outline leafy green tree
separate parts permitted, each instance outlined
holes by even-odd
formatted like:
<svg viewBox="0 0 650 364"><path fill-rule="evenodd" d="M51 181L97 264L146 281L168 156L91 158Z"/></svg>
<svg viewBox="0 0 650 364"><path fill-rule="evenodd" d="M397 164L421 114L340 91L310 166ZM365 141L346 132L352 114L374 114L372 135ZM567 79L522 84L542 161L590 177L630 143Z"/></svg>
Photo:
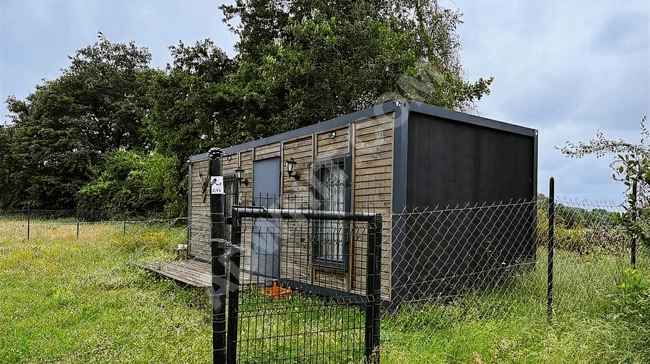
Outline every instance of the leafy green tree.
<svg viewBox="0 0 650 364"><path fill-rule="evenodd" d="M35 93L28 95L26 102L10 98L8 102L9 111L16 116L14 127L14 137L11 152L17 165L11 176L21 189L15 193L21 203L30 202L37 208L71 209L75 206L74 194L91 179L87 168L99 159L99 155L90 147L83 123L84 115L82 108L75 104L74 99L66 95L66 89L70 89L70 78L63 77L38 87Z"/></svg>
<svg viewBox="0 0 650 364"><path fill-rule="evenodd" d="M153 163L169 172L165 179L166 206L173 210L186 202L186 158L215 145L227 146L301 127L397 98L406 97L453 109L473 112L475 102L488 93L492 78L473 82L465 80L460 60L460 41L456 28L462 23L461 14L438 6L437 1L391 0L374 1L264 0L236 0L234 5L223 5L224 20L239 37L237 56L231 59L209 39L188 46L182 42L170 47L172 62L163 70L149 68L151 56L147 49L138 47L133 43L111 43L100 32L98 41L77 51L60 77L38 86L25 100L6 99L13 123L0 134L0 151L12 156L0 158L1 182L10 192L0 202L6 206L30 201L40 208L74 208L77 202L88 208L93 198L101 199L103 207L162 208L149 200L151 191L162 192L137 176L151 175L154 171L141 166ZM131 188L140 193L126 193Z"/></svg>
<svg viewBox="0 0 650 364"><path fill-rule="evenodd" d="M111 43L100 33L98 42L79 50L71 58L71 64L58 79L43 82L23 101L10 96L6 102L12 120L13 138L11 149L17 169L11 172L11 179L19 183L14 195L20 202L31 201L36 207L51 209L70 209L76 207L75 194L92 179L91 169L102 163L104 155L120 148L139 150L150 150L152 146L146 134L146 129L142 122L150 107L147 91L151 76L148 66L150 55L145 48L138 48L133 44Z"/></svg>
<svg viewBox="0 0 650 364"><path fill-rule="evenodd" d="M641 138L639 144L619 139L607 139L601 131L596 132L596 137L587 142L574 143L569 141L562 147L557 147L565 155L572 158L581 158L588 155L595 155L598 159L608 155L615 155L610 164L612 171L612 179L622 182L625 186L625 213L617 220L629 229L630 233L635 235L650 248L650 193L650 147L647 143L650 139L650 131L646 128L647 117L644 116L640 123L640 130Z"/></svg>
<svg viewBox="0 0 650 364"><path fill-rule="evenodd" d="M14 208L19 207L19 199L17 194L19 191L13 177L14 171L18 168L11 150L13 144L15 128L11 125L2 125L0 128L0 188L2 191L0 194L0 209Z"/></svg>
<svg viewBox="0 0 650 364"><path fill-rule="evenodd" d="M490 79L471 83L464 80L459 58L460 43L455 29L460 22L460 14L440 8L435 1L317 1L237 0L234 5L221 6L225 21L240 38L236 45L238 68L232 80L233 89L240 90L237 99L243 102L241 111L234 119L251 139L303 126L372 106L380 102L405 96L448 108L469 110L474 102L489 92ZM237 17L238 23L231 23Z"/></svg>
<svg viewBox="0 0 650 364"><path fill-rule="evenodd" d="M168 64L164 72L158 72L152 79L149 95L153 103L153 107L147 119L149 130L157 151L167 156L176 156L181 167L190 156L206 151L210 146L235 144L231 141L233 131L226 116L231 112L231 97L228 92L225 80L234 71L235 63L210 40L198 41L194 46L187 46L180 41L178 45L169 47L173 58L172 64Z"/></svg>

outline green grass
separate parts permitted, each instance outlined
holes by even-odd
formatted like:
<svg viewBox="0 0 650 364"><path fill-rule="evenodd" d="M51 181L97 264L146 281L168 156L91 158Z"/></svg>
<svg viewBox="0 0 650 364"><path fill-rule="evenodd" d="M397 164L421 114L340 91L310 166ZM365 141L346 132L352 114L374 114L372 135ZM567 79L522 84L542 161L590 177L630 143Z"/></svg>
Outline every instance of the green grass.
<svg viewBox="0 0 650 364"><path fill-rule="evenodd" d="M81 226L81 239L77 240L74 224L34 224L30 241L24 239L24 226L16 221L0 220L0 363L55 361L89 363L112 362L209 363L211 352L210 302L205 291L184 289L168 281L154 279L132 263L173 259L171 248L185 239L186 230L165 225L129 226L126 236L122 232L122 225L95 224ZM464 298L451 305L413 305L382 321L382 363L500 363L504 362L559 363L613 362L650 363L650 330L648 321L630 319L620 315L620 307L613 303L617 285L624 279L623 270L627 265L627 257L585 256L563 252L556 252L555 291L556 312L553 327L546 324L545 254L541 251L536 269L522 275L507 286ZM240 351L242 362L260 362L272 355L296 356L310 350L318 352L338 352L353 343L363 343L364 316L362 312L294 295L290 301L271 301L251 294L242 296L240 328L244 337L257 338L270 334L279 338L272 342L242 341ZM319 362L341 362L353 357L344 353L334 359ZM263 324L260 317L266 313L274 313ZM336 326L345 330L332 332Z"/></svg>

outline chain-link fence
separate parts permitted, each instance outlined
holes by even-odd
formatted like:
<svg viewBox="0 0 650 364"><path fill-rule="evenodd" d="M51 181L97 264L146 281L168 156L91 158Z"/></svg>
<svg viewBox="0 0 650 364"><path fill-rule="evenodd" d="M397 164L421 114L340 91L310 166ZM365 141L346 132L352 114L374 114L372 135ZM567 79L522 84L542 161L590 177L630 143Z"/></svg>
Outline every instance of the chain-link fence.
<svg viewBox="0 0 650 364"><path fill-rule="evenodd" d="M628 231L620 219L626 211L623 205L609 202L597 202L570 200L563 198L555 198L553 239L554 249L553 284L554 314L561 316L577 312L596 313L610 303L612 296L625 276L625 272L635 265L642 269L648 267L648 254L646 249L638 246L633 234ZM549 201L545 199L539 203L539 216L540 226L548 230ZM548 251L548 235L540 243L540 250ZM638 249L642 251L636 265L632 263Z"/></svg>
<svg viewBox="0 0 650 364"><path fill-rule="evenodd" d="M625 210L619 204L577 202L556 198L552 203L546 196L536 199L407 211L393 215L393 236L403 236L401 247L393 249L391 299L382 318L382 359L388 362L400 362L401 358L408 357L410 362L481 361L520 360L553 360L555 353L516 346L527 341L534 347L547 340L550 328L592 324L593 333L599 330L598 324L611 325L616 298L630 268L636 250L636 267L647 272L650 264L647 248L640 246L634 249L632 236L623 226L620 218ZM550 230L549 217L554 220L554 229ZM552 239L554 244L552 255L548 243ZM618 355L638 355L631 351ZM575 349L578 356L582 355L580 349ZM582 347L587 346L587 334Z"/></svg>
<svg viewBox="0 0 650 364"><path fill-rule="evenodd" d="M403 236L400 247L393 247L391 297L382 321L382 356L389 362L399 362L399 358L408 357L414 362L436 362L450 360L442 354L453 348L451 341L455 341L461 357L452 356L452 360L471 361L471 353L477 349L466 343L474 335L484 335L487 331L475 329L484 325L497 325L512 318L528 317L537 321L544 320L546 287L546 273L543 252L537 249L539 231L545 230L537 225L536 202L522 200L489 204L480 204L428 209L416 209L393 215L393 236Z"/></svg>
<svg viewBox="0 0 650 364"><path fill-rule="evenodd" d="M633 237L619 219L625 211L621 205L554 199L553 210L548 198L406 211L385 217L382 237L381 294L382 305L380 349L382 363L555 360L560 342L577 342L562 358L571 361L589 353L584 347L609 342L601 336L615 334L612 328L619 314L644 315L618 310L617 295L632 266ZM193 254L187 245L202 239L200 233L210 226L210 214L174 219L127 216L122 212L107 213L68 211L31 211L0 211L0 362L88 361L205 362L210 360L213 317L209 291L213 282L210 262L201 254ZM365 351L363 334L368 325L362 305L350 306L352 294L342 301L325 290L317 295L288 294L289 301L268 296L286 294L286 286L250 285L254 233L265 239L264 229L251 220L241 224L245 242L240 261L250 268L239 277L251 287L241 297L238 350L240 363L282 358L285 362L344 362L361 360ZM318 257L364 264L363 244L346 246L345 222L315 224L279 217L280 254L292 254L297 264ZM636 267L646 273L650 268L649 250L637 241ZM552 296L549 296L549 213L553 214ZM643 349L624 346L614 356L637 362ZM353 278L348 284L332 278L320 283L326 288L355 288ZM360 235L349 242L364 241L367 231L353 226ZM366 275L352 269L354 275L363 289ZM293 264L290 273L301 280L304 273ZM346 272L335 267L322 267L324 272ZM311 285L319 276L307 276Z"/></svg>

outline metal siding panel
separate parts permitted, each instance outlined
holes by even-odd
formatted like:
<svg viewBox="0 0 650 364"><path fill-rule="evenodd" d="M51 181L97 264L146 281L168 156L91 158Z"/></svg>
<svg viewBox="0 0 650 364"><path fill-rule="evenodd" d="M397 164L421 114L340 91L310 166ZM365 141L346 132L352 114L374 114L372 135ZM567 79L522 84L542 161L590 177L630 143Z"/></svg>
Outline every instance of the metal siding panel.
<svg viewBox="0 0 650 364"><path fill-rule="evenodd" d="M407 203L409 210L470 204L490 203L505 200L525 198L529 200L535 196L534 177L535 173L535 141L533 137L435 117L411 111L409 119ZM402 260L409 263L403 268L413 282L434 281L444 277L461 276L483 269L483 258L486 247L482 240L493 238L504 252L527 252L529 247L534 251L534 239L517 235L534 225L534 212L516 209L512 211L495 215L487 224L478 210L463 210L457 218L453 212L447 213L451 218L435 218L424 216L411 218L405 245L400 250ZM420 287L413 283L404 294L410 299L418 299L418 294L435 294L441 293L449 287L439 286ZM511 213L517 213L520 218L513 221ZM504 227L497 230L494 226Z"/></svg>
<svg viewBox="0 0 650 364"><path fill-rule="evenodd" d="M516 134L450 121L412 112L409 119L408 172L407 191L408 189L407 205L409 209L495 201L535 197L534 138Z"/></svg>
<svg viewBox="0 0 650 364"><path fill-rule="evenodd" d="M407 205L408 162L409 128L410 111L408 104L402 104L395 112L395 116L393 138L393 178L392 203L391 210L397 213L402 212ZM402 226L397 226L404 221L397 221L393 218L391 222L392 229L390 238L391 240L391 262L381 262L390 266L391 287L389 297L391 301L398 302L402 298L403 282L405 270L408 262L403 259L402 248L407 238L406 231Z"/></svg>

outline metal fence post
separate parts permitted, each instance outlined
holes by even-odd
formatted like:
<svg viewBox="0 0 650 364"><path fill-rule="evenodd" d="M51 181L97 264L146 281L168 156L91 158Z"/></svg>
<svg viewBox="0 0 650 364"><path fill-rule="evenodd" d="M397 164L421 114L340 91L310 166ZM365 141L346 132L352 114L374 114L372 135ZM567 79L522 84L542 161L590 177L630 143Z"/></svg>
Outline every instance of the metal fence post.
<svg viewBox="0 0 650 364"><path fill-rule="evenodd" d="M212 319L213 341L213 363L217 364L225 363L227 359L226 304L226 288L221 286L226 283L226 271L223 259L224 251L224 244L225 216L223 210L223 199L224 187L222 173L221 159L222 151L217 148L212 148L208 151L209 161L209 173L211 233L211 244L212 292L212 309L213 315Z"/></svg>
<svg viewBox="0 0 650 364"><path fill-rule="evenodd" d="M240 270L240 262L241 252L239 247L241 243L241 227L239 214L234 210L231 217L231 241L232 247L228 270L230 279L229 283L227 323L227 364L236 364L237 354L236 355L237 347L238 323Z"/></svg>
<svg viewBox="0 0 650 364"><path fill-rule="evenodd" d="M366 330L365 334L366 358L367 362L379 363L379 352L375 350L379 347L380 341L380 321L381 281L380 277L381 271L381 245L382 215L376 215L375 219L368 223L368 238L366 290L367 297L372 298L369 302L366 309Z"/></svg>
<svg viewBox="0 0 650 364"><path fill-rule="evenodd" d="M30 232L31 214L31 202L28 202L27 209L27 240L30 240Z"/></svg>
<svg viewBox="0 0 650 364"><path fill-rule="evenodd" d="M637 236L635 232L632 237L631 256L631 264L633 269L636 269L637 243ZM637 211L636 207L637 187L637 181L633 181L632 191L634 198L634 202L631 207L632 213L632 223L636 225Z"/></svg>
<svg viewBox="0 0 650 364"><path fill-rule="evenodd" d="M126 235L126 228L127 212L126 207L123 212L123 235Z"/></svg>
<svg viewBox="0 0 650 364"><path fill-rule="evenodd" d="M552 324L553 316L553 281L554 259L554 231L555 209L554 191L555 187L554 178L551 176L549 183L549 192L548 231L548 262L547 285L547 319L549 324Z"/></svg>
<svg viewBox="0 0 650 364"><path fill-rule="evenodd" d="M76 238L78 241L79 237L80 229L79 212L77 211L75 215L76 215Z"/></svg>

